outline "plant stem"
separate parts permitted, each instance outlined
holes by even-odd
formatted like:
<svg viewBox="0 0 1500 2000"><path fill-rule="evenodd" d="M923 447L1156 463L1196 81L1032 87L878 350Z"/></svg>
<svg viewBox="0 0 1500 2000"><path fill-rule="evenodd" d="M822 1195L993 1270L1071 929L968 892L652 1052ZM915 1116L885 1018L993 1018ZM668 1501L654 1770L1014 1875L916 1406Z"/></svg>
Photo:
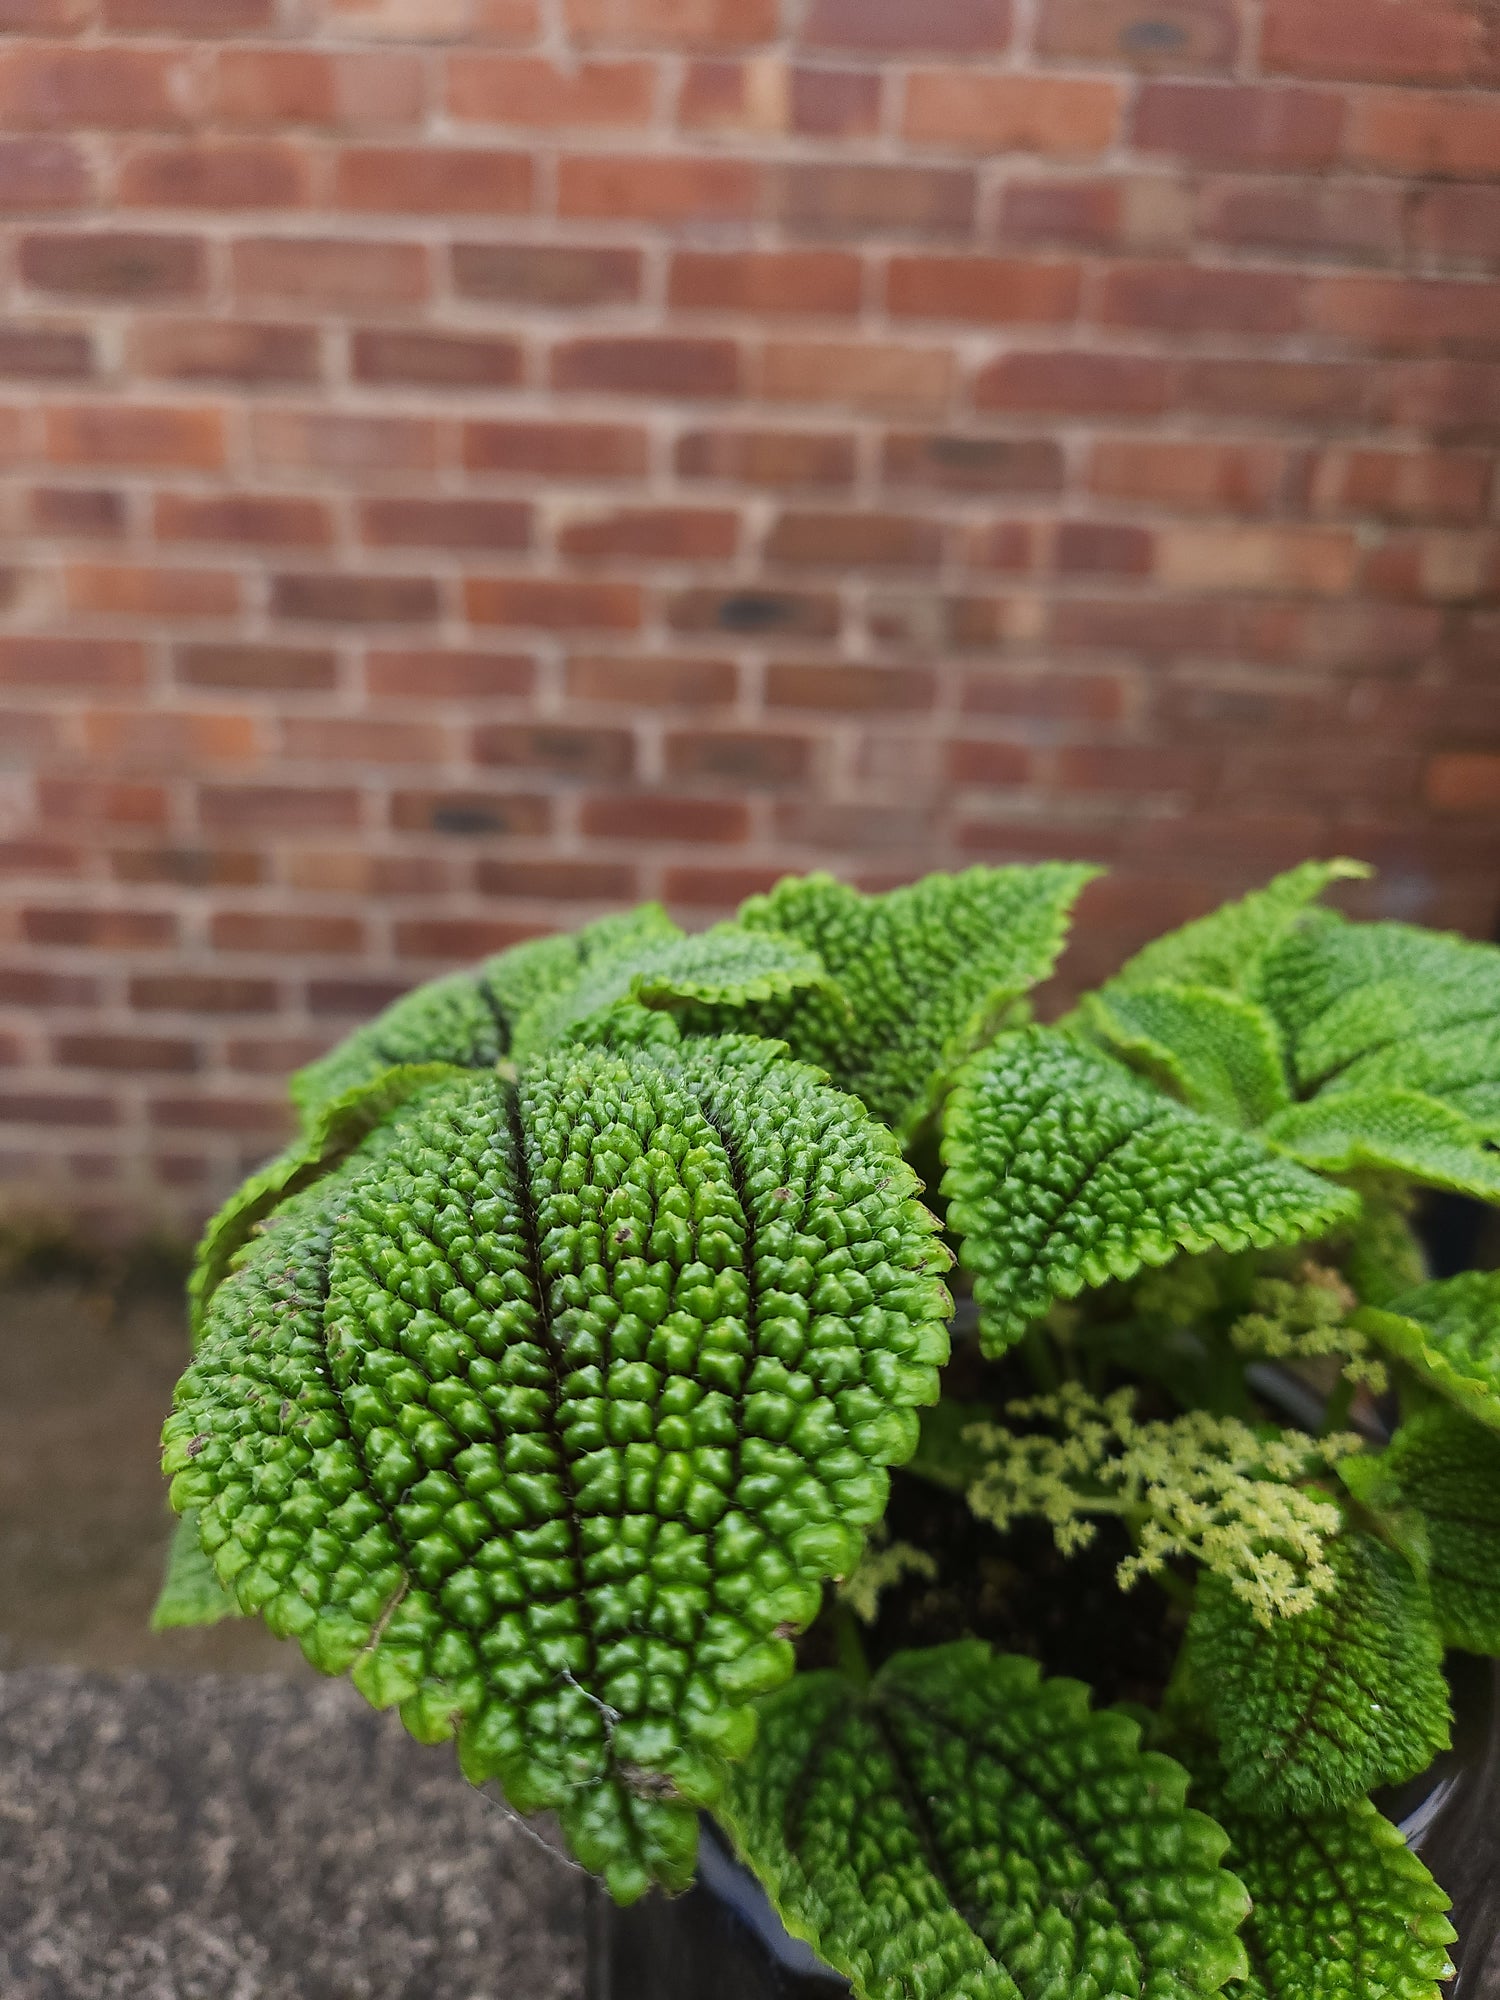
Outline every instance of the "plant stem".
<svg viewBox="0 0 1500 2000"><path fill-rule="evenodd" d="M850 1606L843 1602L835 1602L832 1613L838 1670L857 1687L862 1689L870 1685L871 1673L860 1634L858 1621Z"/></svg>

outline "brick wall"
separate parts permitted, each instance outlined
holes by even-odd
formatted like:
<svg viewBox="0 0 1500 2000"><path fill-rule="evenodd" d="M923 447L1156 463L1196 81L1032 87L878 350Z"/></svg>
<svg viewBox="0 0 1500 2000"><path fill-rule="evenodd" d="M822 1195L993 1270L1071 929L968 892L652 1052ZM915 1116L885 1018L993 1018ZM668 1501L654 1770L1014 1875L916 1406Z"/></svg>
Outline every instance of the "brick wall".
<svg viewBox="0 0 1500 2000"><path fill-rule="evenodd" d="M1110 862L1079 970L1305 852L1354 851L1383 866L1374 908L1487 933L1500 891L1500 551L1494 474L1500 413L1500 19L1491 0L0 0L0 202L8 216L0 354L0 516L9 546L0 609L0 1164L24 1196L131 1223L195 1214L281 1133L280 1075L411 981L523 936L647 894L702 922L786 870L827 864L873 884L964 862L1078 853Z"/></svg>

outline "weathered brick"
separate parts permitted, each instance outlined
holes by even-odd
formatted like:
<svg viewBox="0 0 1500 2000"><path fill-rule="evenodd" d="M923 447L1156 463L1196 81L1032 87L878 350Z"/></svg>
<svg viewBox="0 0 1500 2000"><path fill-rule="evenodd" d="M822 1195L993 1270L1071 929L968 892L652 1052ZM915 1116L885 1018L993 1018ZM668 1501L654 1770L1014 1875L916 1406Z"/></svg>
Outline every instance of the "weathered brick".
<svg viewBox="0 0 1500 2000"><path fill-rule="evenodd" d="M1422 190L1415 200L1411 228L1415 243L1428 254L1449 263L1470 263L1483 270L1493 269L1500 240L1500 185L1461 186L1457 185Z"/></svg>
<svg viewBox="0 0 1500 2000"><path fill-rule="evenodd" d="M189 48L149 50L110 45L23 45L0 50L0 128L11 130L105 131L182 128L195 120L199 107Z"/></svg>
<svg viewBox="0 0 1500 2000"><path fill-rule="evenodd" d="M1240 46L1240 19L1234 0L1042 0L1035 30L1037 52L1047 57L1105 65L1117 62L1138 70L1221 71L1232 69Z"/></svg>
<svg viewBox="0 0 1500 2000"><path fill-rule="evenodd" d="M132 328L129 345L131 364L143 375L161 380L218 381L248 385L317 382L320 370L319 340L315 329L285 324L214 319L145 321Z"/></svg>
<svg viewBox="0 0 1500 2000"><path fill-rule="evenodd" d="M772 216L789 230L808 234L865 235L873 232L939 236L971 234L978 192L972 171L958 168L832 162L788 165L777 170L772 179L769 201Z"/></svg>
<svg viewBox="0 0 1500 2000"><path fill-rule="evenodd" d="M466 423L463 433L463 460L469 471L585 478L631 478L645 473L648 434L636 425L565 423L551 421L497 420Z"/></svg>
<svg viewBox="0 0 1500 2000"><path fill-rule="evenodd" d="M1477 451L1463 453L1351 447L1331 449L1320 458L1312 482L1312 501L1319 512L1349 512L1389 520L1478 525L1487 513L1494 468L1489 454Z"/></svg>
<svg viewBox="0 0 1500 2000"><path fill-rule="evenodd" d="M678 251L672 261L668 304L681 309L826 316L854 315L860 308L862 281L861 259L851 253L831 251L765 251L726 252Z"/></svg>
<svg viewBox="0 0 1500 2000"><path fill-rule="evenodd" d="M1174 332L1288 333L1300 330L1304 322L1305 286L1300 276L1283 271L1234 268L1211 269L1178 264L1144 262L1119 265L1105 272L1093 301L1093 315L1102 325L1170 330Z"/></svg>
<svg viewBox="0 0 1500 2000"><path fill-rule="evenodd" d="M551 375L554 388L614 392L627 394L706 398L732 396L740 386L740 351L735 341L724 339L689 339L680 336L613 336L562 341L552 350Z"/></svg>
<svg viewBox="0 0 1500 2000"><path fill-rule="evenodd" d="M809 592L742 587L725 589L700 588L684 591L669 598L664 611L672 630L689 633L724 632L753 635L759 643L835 638L841 629L842 613L839 598L830 592Z"/></svg>
<svg viewBox="0 0 1500 2000"><path fill-rule="evenodd" d="M1196 164L1256 167L1281 170L1326 167L1338 158L1345 115L1345 98L1336 92L1274 84L1250 85L1160 81L1142 85L1131 122L1131 142L1141 150L1163 152Z"/></svg>
<svg viewBox="0 0 1500 2000"><path fill-rule="evenodd" d="M426 98L423 58L397 52L348 50L337 53L297 47L251 47L226 48L217 55L213 71L212 109L217 120L225 125L250 127L305 126L357 131L366 127L410 127L420 119Z"/></svg>
<svg viewBox="0 0 1500 2000"><path fill-rule="evenodd" d="M908 0L810 0L802 26L801 39L812 47L853 48L903 55L912 50L953 50L973 54L997 52L1008 45L1011 26L1010 0L927 0L918 8Z"/></svg>
<svg viewBox="0 0 1500 2000"><path fill-rule="evenodd" d="M1175 524L1161 529L1157 536L1156 572L1164 587L1200 591L1228 590L1278 592L1335 596L1346 592L1353 582L1358 556L1356 536L1346 530L1298 526Z"/></svg>
<svg viewBox="0 0 1500 2000"><path fill-rule="evenodd" d="M353 624L422 623L436 618L439 609L437 588L432 577L413 575L326 573L279 574L271 579L271 615L284 619Z"/></svg>
<svg viewBox="0 0 1500 2000"><path fill-rule="evenodd" d="M664 743L664 766L670 779L691 782L722 780L754 789L804 783L811 773L814 744L808 737L764 730L669 732Z"/></svg>
<svg viewBox="0 0 1500 2000"><path fill-rule="evenodd" d="M0 209L28 210L77 208L89 201L93 183L87 156L77 145L61 137L40 136L0 139Z"/></svg>
<svg viewBox="0 0 1500 2000"><path fill-rule="evenodd" d="M1202 188L1197 225L1202 239L1228 245L1304 254L1319 258L1387 260L1399 256L1404 240L1406 201L1403 189L1396 186L1384 187L1365 181L1273 180L1215 181Z"/></svg>
<svg viewBox="0 0 1500 2000"><path fill-rule="evenodd" d="M521 378L524 354L518 342L509 339L400 329L368 329L355 332L351 346L351 369L356 381L460 389L514 386Z"/></svg>
<svg viewBox="0 0 1500 2000"><path fill-rule="evenodd" d="M37 781L38 812L42 822L118 827L163 827L169 814L167 796L162 784L99 778L79 779L41 777Z"/></svg>
<svg viewBox="0 0 1500 2000"><path fill-rule="evenodd" d="M1188 359L1182 364L1175 397L1179 406L1239 420L1249 417L1276 417L1304 423L1345 423L1360 416L1369 386L1368 370L1347 362L1292 361L1260 357L1247 359Z"/></svg>
<svg viewBox="0 0 1500 2000"><path fill-rule="evenodd" d="M333 539L331 518L326 502L297 495L275 494L163 492L156 495L153 502L153 531L158 542L227 543L259 547L328 547Z"/></svg>
<svg viewBox="0 0 1500 2000"><path fill-rule="evenodd" d="M1275 443L1229 443L1131 438L1098 440L1092 448L1087 479L1092 492L1113 500L1139 500L1188 511L1218 510L1257 515L1272 510L1282 492L1288 471L1288 449Z"/></svg>
<svg viewBox="0 0 1500 2000"><path fill-rule="evenodd" d="M116 170L116 200L125 207L173 208L186 207L214 210L299 208L308 205L312 192L311 160L303 148L281 141L190 140L138 145L125 152Z"/></svg>
<svg viewBox="0 0 1500 2000"><path fill-rule="evenodd" d="M448 57L446 68L446 101L449 114L458 121L538 126L543 128L644 126L651 119L656 69L647 61L586 61L562 65L541 57L467 53Z"/></svg>
<svg viewBox="0 0 1500 2000"><path fill-rule="evenodd" d="M28 519L33 531L47 536L115 540L125 533L127 514L125 494L115 489L90 487L44 486L32 489L28 496Z"/></svg>
<svg viewBox="0 0 1500 2000"><path fill-rule="evenodd" d="M332 651L320 648L232 642L179 645L174 652L174 674L180 685L197 688L259 692L323 692L336 686L336 662Z"/></svg>
<svg viewBox="0 0 1500 2000"><path fill-rule="evenodd" d="M1433 279L1408 276L1350 274L1317 278L1310 285L1309 323L1318 331L1383 347L1421 351L1494 351L1500 348L1500 282Z"/></svg>
<svg viewBox="0 0 1500 2000"><path fill-rule="evenodd" d="M1001 151L1022 151L1062 157L1093 157L1106 149L1117 135L1123 98L1119 84L1110 81L984 71L967 66L914 71L908 80L903 118L904 136L920 145L992 154Z"/></svg>
<svg viewBox="0 0 1500 2000"><path fill-rule="evenodd" d="M615 778L630 775L635 761L635 738L629 729L586 727L558 723L506 724L484 725L473 732L472 748L476 763L551 772L560 776L590 778Z"/></svg>
<svg viewBox="0 0 1500 2000"><path fill-rule="evenodd" d="M634 630L640 626L643 608L639 587L631 583L516 577L511 579L470 577L465 584L465 601L468 617L475 623L553 630L586 629Z"/></svg>
<svg viewBox="0 0 1500 2000"><path fill-rule="evenodd" d="M568 310L634 301L640 296L643 264L640 250L631 247L520 243L456 243L451 252L454 288L463 297Z"/></svg>
<svg viewBox="0 0 1500 2000"><path fill-rule="evenodd" d="M608 841L630 840L645 843L738 843L749 836L749 811L744 801L655 794L616 794L586 798L579 814L583 835Z"/></svg>
<svg viewBox="0 0 1500 2000"><path fill-rule="evenodd" d="M1379 89L1354 93L1345 144L1348 155L1356 163L1399 172L1500 177L1500 97L1493 94Z"/></svg>
<svg viewBox="0 0 1500 2000"><path fill-rule="evenodd" d="M261 784L257 785L208 785L198 788L198 807L203 826L211 831L278 836L296 832L354 830L361 821L361 795L351 787Z"/></svg>
<svg viewBox="0 0 1500 2000"><path fill-rule="evenodd" d="M447 836L483 838L492 835L540 836L548 833L552 822L551 801L537 794L513 794L477 789L430 791L399 789L392 793L390 808L391 827L400 832L429 832Z"/></svg>
<svg viewBox="0 0 1500 2000"><path fill-rule="evenodd" d="M1129 575L1144 576L1152 569L1156 538L1148 528L1125 522L1069 520L1058 523L1054 543L1054 566L1065 574Z"/></svg>
<svg viewBox="0 0 1500 2000"><path fill-rule="evenodd" d="M679 478L714 480L757 488L846 487L852 483L855 466L854 441L849 435L798 431L744 431L716 429L687 431L676 441L674 468Z"/></svg>
<svg viewBox="0 0 1500 2000"><path fill-rule="evenodd" d="M111 874L117 882L163 884L195 888L217 886L254 887L268 879L269 870L266 857L246 849L227 849L211 847L153 845L114 849L109 856ZM132 1006L142 1004L135 999L132 981Z"/></svg>
<svg viewBox="0 0 1500 2000"><path fill-rule="evenodd" d="M386 307L407 307L426 299L430 283L428 250L416 243L307 237L260 237L246 239L231 245L231 270L236 297L246 303L292 303L338 311L368 311Z"/></svg>
<svg viewBox="0 0 1500 2000"><path fill-rule="evenodd" d="M1060 443L1050 438L985 438L966 433L901 432L890 433L883 442L881 465L883 479L893 485L978 493L1055 493L1063 487L1064 463Z"/></svg>
<svg viewBox="0 0 1500 2000"><path fill-rule="evenodd" d="M438 433L436 424L429 418L358 415L320 409L259 409L252 412L250 426L253 455L259 466L280 471L324 471L355 476L431 471L438 463Z"/></svg>
<svg viewBox="0 0 1500 2000"><path fill-rule="evenodd" d="M117 230L36 233L21 237L17 261L22 282L38 290L63 296L109 299L171 300L202 294L206 277L204 246L200 238Z"/></svg>

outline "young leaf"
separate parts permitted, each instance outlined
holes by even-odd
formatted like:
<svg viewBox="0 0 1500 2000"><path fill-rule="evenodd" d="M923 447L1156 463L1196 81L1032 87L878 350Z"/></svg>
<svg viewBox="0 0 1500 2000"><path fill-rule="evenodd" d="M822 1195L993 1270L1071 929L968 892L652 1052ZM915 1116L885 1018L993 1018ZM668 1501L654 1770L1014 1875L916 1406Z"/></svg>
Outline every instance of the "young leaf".
<svg viewBox="0 0 1500 2000"><path fill-rule="evenodd" d="M1372 871L1361 863L1344 858L1323 862L1308 862L1280 875L1260 889L1146 945L1122 967L1111 985L1136 986L1163 980L1216 987L1232 992L1251 992L1260 966L1276 945L1297 927L1310 907L1334 881L1369 877Z"/></svg>
<svg viewBox="0 0 1500 2000"><path fill-rule="evenodd" d="M892 1658L863 1692L832 1673L806 1674L761 1705L761 1734L751 1762L732 1773L718 1815L791 1929L849 1977L860 2000L1067 2000L1091 1995L1177 2000L1214 1993L1245 1968L1235 1930L1247 1907L1241 1885L1218 1865L1226 1842L1215 1823L1185 1806L1187 1774L1168 1758L1140 1750L1137 1724L1112 1711L1091 1712L1081 1683L1042 1679L1036 1664L970 1640Z"/></svg>
<svg viewBox="0 0 1500 2000"><path fill-rule="evenodd" d="M1490 1429L1500 1429L1500 1272L1467 1272L1450 1279L1430 1282L1394 1297L1385 1308L1365 1308L1355 1315L1354 1324L1418 1373L1436 1389Z"/></svg>
<svg viewBox="0 0 1500 2000"><path fill-rule="evenodd" d="M1183 1251L1238 1250L1318 1236L1357 1213L1357 1197L1276 1156L1248 1134L1238 1133L1178 1106L1114 1061L1053 1030L1033 1029L1003 1036L965 1067L946 1107L943 1152L950 1225L964 1237L964 1260L982 1308L981 1333L990 1353L1012 1344L1053 1300L1169 1261Z"/></svg>
<svg viewBox="0 0 1500 2000"><path fill-rule="evenodd" d="M816 950L854 1014L832 996L812 992L789 1005L769 1008L759 1024L763 1032L786 1039L794 1054L818 1065L906 1138L926 1112L946 1072L992 1030L1007 1006L1050 973L1064 941L1071 904L1097 870L1070 864L973 869L957 875L937 874L882 895L866 896L824 874L789 879L743 905L739 921L753 929L785 932Z"/></svg>
<svg viewBox="0 0 1500 2000"><path fill-rule="evenodd" d="M425 984L404 995L376 1018L291 1078L290 1094L307 1123L321 1107L397 1065L434 1062L485 1070L510 1053L517 1019L546 995L564 992L595 960L682 936L660 905L646 904L568 933L528 940L473 968Z"/></svg>
<svg viewBox="0 0 1500 2000"><path fill-rule="evenodd" d="M1307 1165L1328 1173L1345 1174L1364 1170L1393 1171L1438 1187L1488 1200L1500 1200L1500 1151L1488 1145L1482 1131L1457 1111L1415 1090L1392 1087L1368 1090L1328 1090L1275 1116L1265 1128L1265 1138Z"/></svg>
<svg viewBox="0 0 1500 2000"><path fill-rule="evenodd" d="M1480 1654L1500 1654L1500 1439L1441 1403L1422 1411L1403 1424L1386 1451L1361 1453L1340 1464L1340 1475L1356 1498L1379 1514L1391 1515L1399 1525L1405 1515L1416 1514L1416 1534L1439 1625L1447 1644Z"/></svg>
<svg viewBox="0 0 1500 2000"><path fill-rule="evenodd" d="M1353 1061L1324 1085L1325 1090L1357 1089L1367 1091L1400 1085L1436 1099L1471 1122L1487 1140L1500 1140L1500 1012L1489 1018L1434 1031L1374 1049Z"/></svg>
<svg viewBox="0 0 1500 2000"><path fill-rule="evenodd" d="M1113 983L1083 1002L1082 1019L1089 1031L1122 1058L1198 1111L1232 1125L1254 1130L1288 1104L1289 1096L1275 1024L1262 1008L1241 996L1216 988L1162 980L1137 984Z"/></svg>
<svg viewBox="0 0 1500 2000"><path fill-rule="evenodd" d="M864 1529L884 1511L888 1465L909 1455L947 1349L943 1253L892 1138L858 1106L765 1042L725 1037L661 1054L564 1051L504 1077L462 1074L417 1093L381 1129L381 1142L282 1204L218 1291L164 1437L174 1505L201 1509L201 1535L223 1583L327 1672L352 1668L356 1685L428 1741L457 1733L463 1767L477 1781L499 1776L517 1809L556 1808L576 1854L623 1898L691 1876L698 1806L714 1797L723 1755L744 1754L754 1724L746 1700L791 1673L788 1637L817 1611L823 1580L853 1568Z"/></svg>
<svg viewBox="0 0 1500 2000"><path fill-rule="evenodd" d="M177 1522L170 1547L163 1583L150 1618L151 1631L211 1625L241 1615L238 1604L222 1585L199 1539L197 1510L189 1509Z"/></svg>
<svg viewBox="0 0 1500 2000"><path fill-rule="evenodd" d="M1192 1687L1200 1691L1219 1739L1229 1799L1249 1813L1314 1813L1340 1807L1381 1784L1397 1783L1420 1772L1449 1741L1449 1704L1442 1668L1442 1646L1427 1588L1402 1555L1362 1532L1349 1532L1328 1546L1336 1583L1308 1610L1262 1624L1217 1575L1202 1575L1185 1643Z"/></svg>
<svg viewBox="0 0 1500 2000"><path fill-rule="evenodd" d="M1251 1970L1239 1993L1243 2000L1429 2000L1439 2000L1439 1985L1453 1970L1447 1949L1457 1934L1445 1915L1451 1901L1390 1823L1363 1797L1335 1811L1303 1816L1273 1816L1239 1810L1224 1796L1222 1784L1200 1783L1195 1775L1191 1796L1222 1825L1230 1839L1227 1859L1253 1899L1242 1935Z"/></svg>

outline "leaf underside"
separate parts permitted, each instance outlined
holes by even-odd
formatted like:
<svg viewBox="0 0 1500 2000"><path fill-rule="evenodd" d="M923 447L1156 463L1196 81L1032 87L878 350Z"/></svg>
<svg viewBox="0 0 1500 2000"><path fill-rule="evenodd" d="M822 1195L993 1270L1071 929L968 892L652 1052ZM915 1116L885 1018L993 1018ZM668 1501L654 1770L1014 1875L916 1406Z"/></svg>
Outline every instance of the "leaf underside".
<svg viewBox="0 0 1500 2000"><path fill-rule="evenodd" d="M1253 992L1262 964L1279 943L1298 926L1309 909L1334 881L1367 878L1372 871L1364 864L1346 859L1301 864L1248 895L1149 943L1122 967L1112 984L1133 986L1163 980L1215 987L1230 992Z"/></svg>
<svg viewBox="0 0 1500 2000"><path fill-rule="evenodd" d="M1339 1808L1381 1784L1398 1783L1424 1769L1449 1741L1449 1704L1442 1668L1442 1647L1427 1588L1401 1554L1361 1532L1347 1532L1328 1547L1336 1582L1309 1610L1260 1625L1223 1579L1210 1572L1201 1577L1186 1642L1194 1687L1200 1689L1218 1735L1229 1799L1250 1813L1315 1812Z"/></svg>
<svg viewBox="0 0 1500 2000"><path fill-rule="evenodd" d="M1500 1429L1500 1272L1466 1272L1452 1278L1429 1282L1393 1296L1384 1308L1363 1308L1355 1317L1355 1324L1477 1420L1493 1429Z"/></svg>
<svg viewBox="0 0 1500 2000"><path fill-rule="evenodd" d="M1256 1003L1218 988L1164 981L1111 985L1083 1002L1083 1019L1090 1032L1118 1055L1195 1109L1237 1128L1256 1129L1288 1104L1288 1091L1274 1022Z"/></svg>
<svg viewBox="0 0 1500 2000"><path fill-rule="evenodd" d="M178 1519L170 1546L164 1580L150 1618L150 1628L155 1631L212 1625L241 1614L237 1602L224 1588L200 1542L197 1511L191 1508Z"/></svg>
<svg viewBox="0 0 1500 2000"><path fill-rule="evenodd" d="M926 1113L945 1073L990 1031L1006 1006L1049 975L1064 942L1070 906L1097 869L1060 863L1033 867L975 868L956 875L935 874L882 895L865 895L825 874L789 879L743 905L739 921L751 929L784 932L817 951L847 1004L819 992L767 1009L756 1024L763 1032L786 1039L794 1054L821 1067L904 1137Z"/></svg>
<svg viewBox="0 0 1500 2000"><path fill-rule="evenodd" d="M1168 1758L1140 1750L1138 1726L1116 1712L1089 1712L1087 1692L1077 1681L1042 1680L1035 1663L968 1641L893 1657L863 1693L834 1673L810 1673L761 1703L761 1734L751 1760L731 1774L718 1814L792 1929L851 1979L861 2000L1106 2000L1182 2000L1215 1992L1245 1964L1235 1932L1247 1902L1238 1882L1219 1867L1225 1839L1213 1822L1185 1806L1186 1774Z"/></svg>
<svg viewBox="0 0 1500 2000"><path fill-rule="evenodd" d="M1180 1253L1265 1247L1320 1235L1357 1214L1357 1197L1273 1154L1249 1134L1233 1132L1176 1104L1109 1058L1053 1031L1032 1029L1003 1036L966 1066L946 1107L943 1152L950 1225L964 1236L964 1266L974 1272L984 1340L992 1353L1012 1344L1053 1300L1168 1262Z"/></svg>
<svg viewBox="0 0 1500 2000"><path fill-rule="evenodd" d="M342 1672L427 1741L457 1733L463 1767L476 1781L498 1776L517 1809L557 1808L575 1854L623 1899L691 1876L698 1805L715 1795L722 1753L743 1754L754 1723L745 1701L792 1671L787 1637L815 1613L825 1577L847 1572L886 1500L886 1466L909 1455L947 1347L943 1255L892 1140L862 1109L762 1041L684 1043L670 1058L570 1051L522 1067L514 1083L492 1074L455 1077L417 1093L337 1168L278 1208L217 1292L164 1437L175 1506L200 1508L203 1543L241 1606L299 1641L315 1666Z"/></svg>

